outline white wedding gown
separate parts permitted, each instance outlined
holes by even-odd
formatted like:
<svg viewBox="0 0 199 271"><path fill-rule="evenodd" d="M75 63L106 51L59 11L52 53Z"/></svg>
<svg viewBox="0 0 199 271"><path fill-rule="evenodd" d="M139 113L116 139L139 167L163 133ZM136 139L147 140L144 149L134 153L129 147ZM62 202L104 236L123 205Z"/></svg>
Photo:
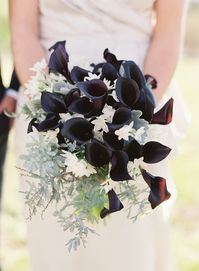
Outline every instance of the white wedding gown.
<svg viewBox="0 0 199 271"><path fill-rule="evenodd" d="M123 212L113 214L107 226L103 227L99 225L95 228L101 236L93 236L88 239L87 249L81 248L76 252L69 254L65 245L67 238L67 234L63 232L53 216L50 207L42 221L39 215L28 221L28 241L33 271L149 271L174 271L169 242L168 212L170 208L168 203L164 203L162 207L157 208L154 213L134 223L126 219ZM102 61L103 51L107 47L120 59L132 59L142 67L150 42L153 29L154 0L40 0L40 40L48 56L48 50L55 42L66 39L66 46L70 56L70 65L82 65L86 63ZM175 193L165 162L164 162L150 168L151 173L166 177L173 197ZM176 123L182 123L182 104L175 88L171 87L167 94L174 96L178 95L175 112ZM18 142L25 142L24 123L20 118L16 124ZM175 139L173 135L166 138L171 140L166 143L175 147ZM24 146L19 145L19 153L24 153ZM168 133L173 134L171 128L167 128ZM183 128L182 124L177 128Z"/></svg>

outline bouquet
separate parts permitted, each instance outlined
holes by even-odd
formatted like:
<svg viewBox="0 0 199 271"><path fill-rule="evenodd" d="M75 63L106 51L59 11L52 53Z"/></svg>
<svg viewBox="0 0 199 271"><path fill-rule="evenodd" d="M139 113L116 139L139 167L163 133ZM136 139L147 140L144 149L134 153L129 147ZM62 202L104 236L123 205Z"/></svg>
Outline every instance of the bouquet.
<svg viewBox="0 0 199 271"><path fill-rule="evenodd" d="M54 215L65 231L69 231L73 234L67 244L69 250L76 249L81 244L85 245L88 233L96 233L92 225L107 217L112 213L120 211L124 208L129 219L136 220L138 216L146 213L150 204L152 209L171 197L166 185L166 181L163 177L150 175L146 165L157 163L168 156L171 149L156 141L150 141L150 136L153 126L170 124L172 118L173 98L169 100L162 109L154 114L155 102L151 89L158 87L155 78L149 75L144 76L135 62L131 61L118 60L107 48L104 52L105 62L91 65L89 70L76 66L69 70L69 56L65 48L65 41L55 44L50 50L52 51L48 66L48 73L44 59L33 67L36 74L27 84L25 92L29 100L23 108L23 114L29 119L28 132L30 139L26 147L26 153L21 157L24 161L23 169L27 178L28 188L25 192L25 201L29 208L31 217L41 208L43 214L48 207L53 208Z"/></svg>

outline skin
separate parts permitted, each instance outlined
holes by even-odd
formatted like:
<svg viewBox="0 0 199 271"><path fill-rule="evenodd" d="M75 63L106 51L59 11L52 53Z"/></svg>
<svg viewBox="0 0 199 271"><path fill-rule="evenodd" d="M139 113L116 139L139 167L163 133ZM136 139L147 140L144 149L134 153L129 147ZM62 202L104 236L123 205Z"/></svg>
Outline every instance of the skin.
<svg viewBox="0 0 199 271"><path fill-rule="evenodd" d="M5 109L8 113L12 113L15 112L16 104L16 100L13 98L6 95L3 99L1 103L0 104L0 115Z"/></svg>
<svg viewBox="0 0 199 271"><path fill-rule="evenodd" d="M157 101L160 101L167 89L175 70L179 57L182 40L185 5L186 0L157 0L155 8L157 13L157 23L153 33L150 47L144 65L144 73L152 75L158 80L158 88L154 92ZM26 83L31 76L30 67L39 60L45 57L42 47L39 40L39 34L38 19L39 15L38 0L10 0L10 21L12 36L12 45L16 69L20 80L22 84Z"/></svg>
<svg viewBox="0 0 199 271"><path fill-rule="evenodd" d="M179 58L181 50L183 37L186 6L186 0L158 0L155 7L157 16L157 21L156 26L153 33L152 39L147 56L146 57L144 65L144 73L149 74L155 77L158 83L158 88L154 90L154 94L157 102L159 102L164 95L167 89L174 74Z"/></svg>

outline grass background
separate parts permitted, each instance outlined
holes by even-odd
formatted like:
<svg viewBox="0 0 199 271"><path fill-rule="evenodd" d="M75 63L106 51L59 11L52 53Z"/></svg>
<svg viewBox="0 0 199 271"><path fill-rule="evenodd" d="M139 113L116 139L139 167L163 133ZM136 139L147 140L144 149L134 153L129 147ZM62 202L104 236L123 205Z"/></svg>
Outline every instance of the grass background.
<svg viewBox="0 0 199 271"><path fill-rule="evenodd" d="M185 41L186 55L181 61L177 70L176 75L192 117L192 122L187 135L182 141L182 153L177 159L171 162L171 167L177 187L178 197L176 204L173 211L172 228L172 241L176 255L177 264L180 271L199 271L199 190L198 186L199 160L199 154L198 150L199 142L199 129L198 125L199 111L199 37L197 33L199 33L199 21L198 23L199 10L197 2L189 11ZM14 142L14 132L12 132L10 137L8 153L5 170L5 175L3 204L3 208L1 216L1 261L5 271L30 271L30 267L26 244L26 233L25 224L22 218L22 211L20 195L18 191L19 187L17 176L17 170L15 169ZM0 54L3 64L3 73L5 81L8 81L8 76L11 71L11 61L9 43L9 37L7 15L7 1L0 0Z"/></svg>

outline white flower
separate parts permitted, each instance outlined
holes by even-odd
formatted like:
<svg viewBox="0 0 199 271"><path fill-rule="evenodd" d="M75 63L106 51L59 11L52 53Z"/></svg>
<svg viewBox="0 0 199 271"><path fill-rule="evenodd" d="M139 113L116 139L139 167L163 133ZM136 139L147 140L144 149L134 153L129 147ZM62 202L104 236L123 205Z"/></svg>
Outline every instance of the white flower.
<svg viewBox="0 0 199 271"><path fill-rule="evenodd" d="M104 77L103 81L106 86L108 89L108 90L112 90L115 89L115 84L116 80L113 85L111 85L111 81L110 81L105 78Z"/></svg>
<svg viewBox="0 0 199 271"><path fill-rule="evenodd" d="M114 114L115 112L115 111L111 106L105 105L102 111L103 114L96 118L96 119L92 121L92 124L94 124L94 131L97 132L101 130L105 131L103 132L108 132L108 127L106 123L107 122L111 122Z"/></svg>
<svg viewBox="0 0 199 271"><path fill-rule="evenodd" d="M76 113L75 112L72 116L70 113L60 113L59 115L61 119L62 124L63 123L69 120L69 119L76 118L84 118L84 116L80 114Z"/></svg>
<svg viewBox="0 0 199 271"><path fill-rule="evenodd" d="M64 156L65 160L66 169L66 173L69 173L73 174L76 178L80 177L80 178L84 176L88 177L92 174L95 174L96 172L96 171L93 166L88 163L84 160L82 160L78 159L76 155L71 153L67 151L63 151L63 155L61 156Z"/></svg>
<svg viewBox="0 0 199 271"><path fill-rule="evenodd" d="M101 115L102 118L108 122L111 122L113 118L113 116L115 112L115 110L110 106L106 104L103 109L102 111L103 115Z"/></svg>
<svg viewBox="0 0 199 271"><path fill-rule="evenodd" d="M125 125L121 128L115 131L116 136L117 135L119 140L125 139L124 140L128 141L130 136L134 136L134 135L136 131L136 130L132 128L133 126L134 121L133 123L132 121L130 125Z"/></svg>
<svg viewBox="0 0 199 271"><path fill-rule="evenodd" d="M101 130L101 128L104 132L108 132L108 127L105 120L102 116L100 116L98 117L90 123L94 124L94 131L96 132Z"/></svg>
<svg viewBox="0 0 199 271"><path fill-rule="evenodd" d="M100 79L101 75L102 74L96 75L98 74L94 74L90 72L89 71L88 76L87 75L84 79L84 81L87 81L95 79Z"/></svg>
<svg viewBox="0 0 199 271"><path fill-rule="evenodd" d="M119 102L119 100L116 94L116 93L115 89L114 91L111 91L113 92L109 95L113 97L115 101Z"/></svg>
<svg viewBox="0 0 199 271"><path fill-rule="evenodd" d="M47 66L46 60L44 58L40 61L39 61L36 63L34 65L31 69L30 67L30 70L36 72L36 73L40 73L41 71L45 70L45 69Z"/></svg>

